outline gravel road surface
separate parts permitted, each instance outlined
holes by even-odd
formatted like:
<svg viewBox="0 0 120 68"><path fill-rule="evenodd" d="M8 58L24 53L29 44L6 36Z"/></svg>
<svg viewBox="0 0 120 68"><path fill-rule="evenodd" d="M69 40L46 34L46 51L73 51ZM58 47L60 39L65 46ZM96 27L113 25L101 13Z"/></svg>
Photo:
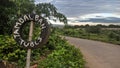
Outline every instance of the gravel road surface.
<svg viewBox="0 0 120 68"><path fill-rule="evenodd" d="M86 68L120 68L120 45L116 45L102 42L95 41L83 39L76 38L70 37L65 37L68 41L70 43L74 45L76 46L74 47L80 48L81 51L84 56L85 59L87 63L86 64Z"/></svg>

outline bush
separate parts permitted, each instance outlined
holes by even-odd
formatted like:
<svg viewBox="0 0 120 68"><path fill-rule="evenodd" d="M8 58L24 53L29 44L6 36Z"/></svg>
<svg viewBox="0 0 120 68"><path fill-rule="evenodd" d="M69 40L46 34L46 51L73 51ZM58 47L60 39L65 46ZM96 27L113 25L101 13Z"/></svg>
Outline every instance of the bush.
<svg viewBox="0 0 120 68"><path fill-rule="evenodd" d="M64 40L60 37L58 35L56 32L57 31L53 31L51 34L50 38L49 36L49 40L43 47L36 49L32 50L31 58L31 62L33 62L30 64L34 64L35 61L38 61L36 62L40 61L40 63L39 67L50 68L50 67L54 68L58 67L56 68L67 67L73 67L71 68L78 67L83 68L84 64L84 61L82 56L79 51L79 50L74 47L70 45ZM18 46L20 45L17 45L12 36L6 36L0 35L0 59L5 60L11 62L15 62L20 68L24 68L25 67L26 55L27 51L24 49L20 47ZM44 61L43 59L42 57L44 57Z"/></svg>
<svg viewBox="0 0 120 68"><path fill-rule="evenodd" d="M0 35L0 46L1 44L0 49L0 59L5 60L12 62L16 62L16 63L20 64L24 62L25 60L26 56L25 58L26 54L26 50L23 49L18 46L12 37L13 36L6 36ZM21 62L22 60L23 62ZM21 64L23 65L25 64Z"/></svg>
<svg viewBox="0 0 120 68"><path fill-rule="evenodd" d="M99 25L95 26L91 26L87 25L85 27L87 28L73 28L69 27L62 29L60 29L62 30L58 32L61 32L62 35L68 36L81 38L94 40L106 42L120 45L120 30L109 30L109 28L105 29L101 29L101 26Z"/></svg>
<svg viewBox="0 0 120 68"><path fill-rule="evenodd" d="M101 28L98 26L90 26L85 28L86 32L91 33L99 34L101 32Z"/></svg>
<svg viewBox="0 0 120 68"><path fill-rule="evenodd" d="M83 57L80 52L78 48L77 50L74 46L72 46L65 41L66 40L61 40L60 37L55 37L57 38L53 40L59 40L55 42L56 44L54 47L56 49L49 55L48 56L45 60L39 63L39 68L84 68L84 62ZM60 43L58 44L56 43Z"/></svg>
<svg viewBox="0 0 120 68"><path fill-rule="evenodd" d="M109 40L111 40L120 41L120 37L118 33L116 32L112 32L112 31L108 34Z"/></svg>

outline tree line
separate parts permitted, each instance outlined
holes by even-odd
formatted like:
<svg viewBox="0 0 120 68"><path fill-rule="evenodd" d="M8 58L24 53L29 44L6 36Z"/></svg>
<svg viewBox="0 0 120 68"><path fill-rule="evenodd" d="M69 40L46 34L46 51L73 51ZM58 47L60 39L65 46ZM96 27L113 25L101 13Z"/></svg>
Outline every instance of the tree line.
<svg viewBox="0 0 120 68"><path fill-rule="evenodd" d="M62 29L56 29L59 33L60 31L62 35L76 37L80 38L89 39L101 41L106 42L117 44L120 44L120 25L107 25L109 26L103 25L83 25L85 26L82 25L80 26L66 26Z"/></svg>
<svg viewBox="0 0 120 68"><path fill-rule="evenodd" d="M77 25L71 26L67 25L64 27L73 28L83 28L97 26L95 27L107 28L120 28L120 25L111 24L109 25L105 25L101 24L93 25L85 24L87 25Z"/></svg>

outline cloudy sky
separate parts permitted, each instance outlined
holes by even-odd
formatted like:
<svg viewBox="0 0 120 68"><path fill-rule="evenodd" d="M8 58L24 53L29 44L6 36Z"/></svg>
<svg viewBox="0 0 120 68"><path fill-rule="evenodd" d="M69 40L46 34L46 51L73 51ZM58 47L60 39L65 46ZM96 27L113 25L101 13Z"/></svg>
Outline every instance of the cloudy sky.
<svg viewBox="0 0 120 68"><path fill-rule="evenodd" d="M120 23L120 0L36 0L36 3L40 3L40 2L44 3L47 2L47 3L49 2L55 5L58 9L58 11L62 13L67 16L68 20L69 20L69 22L77 23L81 22L94 23L92 24L99 23L118 23L116 24Z"/></svg>

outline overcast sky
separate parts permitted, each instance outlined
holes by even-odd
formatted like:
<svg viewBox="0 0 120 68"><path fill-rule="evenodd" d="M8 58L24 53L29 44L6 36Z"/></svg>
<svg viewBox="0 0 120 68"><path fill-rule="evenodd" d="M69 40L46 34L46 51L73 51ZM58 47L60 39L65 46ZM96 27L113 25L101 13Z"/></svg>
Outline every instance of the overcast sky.
<svg viewBox="0 0 120 68"><path fill-rule="evenodd" d="M50 2L55 5L58 9L58 11L62 12L64 14L69 17L80 16L81 15L93 13L120 13L120 0L35 0L38 2Z"/></svg>
<svg viewBox="0 0 120 68"><path fill-rule="evenodd" d="M113 15L114 14L118 16L120 13L120 0L36 0L36 3L41 2L43 3L46 2L48 3L49 2L53 4L57 7L59 12L63 13L65 15L69 18L75 17L79 17L79 18L86 15L95 14L101 14L101 12L103 16L111 14L109 15Z"/></svg>

